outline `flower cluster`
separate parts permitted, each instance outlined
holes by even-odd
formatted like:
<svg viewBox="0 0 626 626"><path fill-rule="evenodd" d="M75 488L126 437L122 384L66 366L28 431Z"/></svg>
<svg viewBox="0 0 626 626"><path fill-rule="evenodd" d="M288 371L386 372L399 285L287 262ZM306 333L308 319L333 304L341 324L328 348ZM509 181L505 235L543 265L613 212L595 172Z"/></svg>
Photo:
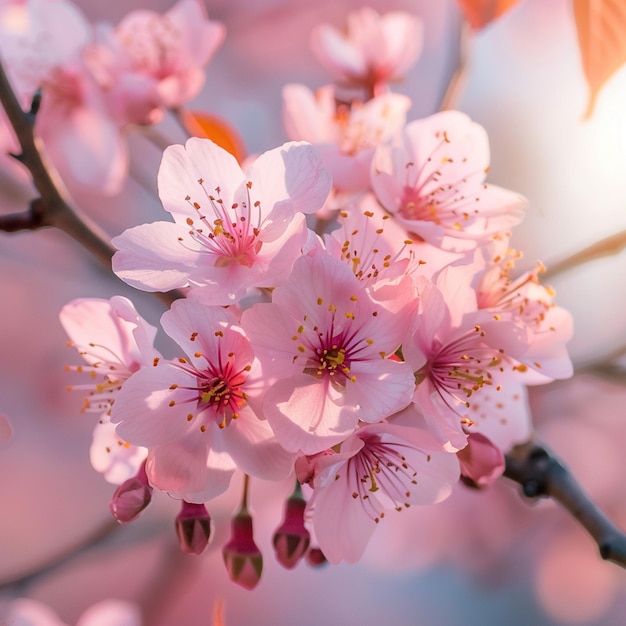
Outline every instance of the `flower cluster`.
<svg viewBox="0 0 626 626"><path fill-rule="evenodd" d="M332 84L313 94L304 86L290 85L284 91L284 119L291 141L257 156L243 169L233 156L207 139L194 138L165 150L158 175L159 196L171 219L135 226L114 239L113 271L128 284L145 291L181 291L161 320L162 329L179 347L179 353L164 358L151 347L155 332L124 298L71 302L62 312L62 322L87 364L76 368L91 373L84 409L101 412L93 464L119 487L111 508L121 522L129 521L147 505L154 488L183 501L177 526L183 550L199 554L210 538L210 519L204 504L227 490L236 471L246 475L242 508L233 520L233 537L223 550L229 575L248 588L258 583L262 565L247 504L250 477L276 481L291 478L297 484L274 540L278 559L289 568L307 553L310 561L353 562L360 558L374 529L391 513L444 500L460 477L485 487L503 472L503 452L528 438L532 429L525 387L572 375L565 345L571 334L571 317L554 303L553 292L539 282L540 269L516 276L513 262L521 255L509 248L510 230L523 218L524 198L486 182L490 158L486 131L460 112L448 111L406 123L409 98L388 92L386 82L401 75L420 49L403 54L394 37L420 31L415 19L400 13L382 17L370 10L352 17L346 40L329 30L315 31L316 53L341 76L341 87L369 85L367 100L338 101ZM106 69L151 67L149 54L139 63L137 49L128 45L124 62L109 59ZM195 80L187 75L158 88L160 94L186 93ZM380 39L387 51L384 60L370 53Z"/></svg>
<svg viewBox="0 0 626 626"><path fill-rule="evenodd" d="M77 7L68 0L10 0L0 5L0 54L6 62L16 92L26 109L37 92L42 91L41 106L36 117L36 132L62 177L86 188L104 193L114 193L120 190L128 170L128 153L124 132L131 125L153 125L160 121L165 110L181 106L199 93L205 81L204 68L224 39L225 29L221 24L208 20L203 3L198 0L181 0L163 15L150 10L131 11L116 27L105 23L91 25Z"/></svg>

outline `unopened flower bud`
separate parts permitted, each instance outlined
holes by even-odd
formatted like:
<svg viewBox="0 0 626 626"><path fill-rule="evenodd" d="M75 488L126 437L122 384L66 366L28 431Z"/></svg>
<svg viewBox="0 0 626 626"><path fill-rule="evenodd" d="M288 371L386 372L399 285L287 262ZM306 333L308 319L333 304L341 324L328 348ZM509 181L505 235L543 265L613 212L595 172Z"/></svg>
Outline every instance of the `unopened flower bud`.
<svg viewBox="0 0 626 626"><path fill-rule="evenodd" d="M233 518L231 526L232 533L230 540L223 549L223 556L229 577L235 582L247 589L253 589L259 582L263 566L262 554L254 542L253 537L253 526L252 519L247 510L243 509Z"/></svg>
<svg viewBox="0 0 626 626"><path fill-rule="evenodd" d="M325 565L327 562L327 560L320 548L314 548L309 549L306 555L306 560L308 564L314 567L319 567Z"/></svg>
<svg viewBox="0 0 626 626"><path fill-rule="evenodd" d="M211 524L211 519L204 504L189 503L183 500L181 510L176 519L176 529L181 549L186 553L200 555L204 550L208 544L210 536Z"/></svg>
<svg viewBox="0 0 626 626"><path fill-rule="evenodd" d="M292 569L304 555L308 548L310 541L310 535L304 524L304 511L307 504L300 495L294 494L287 500L285 508L285 514L283 522L275 532L273 539L273 545L275 549L277 559L285 568Z"/></svg>
<svg viewBox="0 0 626 626"><path fill-rule="evenodd" d="M129 523L135 519L150 503L153 489L150 485L145 470L145 462L141 466L136 476L127 480L117 488L109 504L111 512L117 521L121 524Z"/></svg>
<svg viewBox="0 0 626 626"><path fill-rule="evenodd" d="M457 453L460 465L462 481L469 486L480 488L489 486L503 474L505 467L505 461L503 452L485 436L480 433L470 433L468 437L468 445Z"/></svg>

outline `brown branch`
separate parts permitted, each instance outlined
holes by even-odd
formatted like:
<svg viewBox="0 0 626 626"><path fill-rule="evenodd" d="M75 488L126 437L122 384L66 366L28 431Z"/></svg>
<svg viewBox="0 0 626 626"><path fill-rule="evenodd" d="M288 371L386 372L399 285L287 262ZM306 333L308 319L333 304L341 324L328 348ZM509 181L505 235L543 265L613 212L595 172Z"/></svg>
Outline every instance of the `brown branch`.
<svg viewBox="0 0 626 626"><path fill-rule="evenodd" d="M456 54L456 65L447 85L438 108L439 111L443 111L453 109L458 100L467 80L467 69L471 48L471 42L470 29L468 24L465 20L461 20L458 26L458 38Z"/></svg>
<svg viewBox="0 0 626 626"><path fill-rule="evenodd" d="M34 133L34 120L36 112L36 100L31 112L24 112L13 91L3 66L0 61L0 101L15 132L21 147L21 153L15 156L30 172L39 197L32 202L29 210L20 218L16 215L3 216L0 220L0 228L9 232L15 232L20 224L31 230L46 227L57 227L71 236L88 249L100 261L109 269L114 250L105 232L87 216L79 213L69 202L60 182L51 174L54 170L45 162L40 144Z"/></svg>
<svg viewBox="0 0 626 626"><path fill-rule="evenodd" d="M5 591L8 589L25 587L41 577L46 576L85 552L90 549L105 542L120 526L115 520L107 520L86 536L77 541L75 545L64 551L51 557L37 568L12 579L0 580L0 591Z"/></svg>
<svg viewBox="0 0 626 626"><path fill-rule="evenodd" d="M603 257L619 254L626 246L626 231L621 231L596 242L574 254L558 262L551 264L543 275L544 280L549 279L558 274L572 269L584 263Z"/></svg>
<svg viewBox="0 0 626 626"><path fill-rule="evenodd" d="M597 506L582 489L569 470L550 452L543 446L532 441L515 447L506 456L506 468L503 475L520 484L524 495L529 498L544 496L550 497L569 512L597 543L601 557L626 568L626 533L614 524Z"/></svg>
<svg viewBox="0 0 626 626"><path fill-rule="evenodd" d="M34 133L34 121L39 102L38 94L34 99L31 111L27 112L23 110L11 86L1 61L0 62L0 101L14 130L20 145L21 153L13 156L29 170L39 196L32 201L29 210L23 213L0 216L0 230L11 233L23 230L34 230L47 227L56 227L63 231L81 244L99 260L107 269L111 270L111 260L116 249L111 245L109 236L92 220L69 202L65 189L54 169L45 160L44 151ZM178 289L166 293L156 292L156 296L167 305L183 295Z"/></svg>

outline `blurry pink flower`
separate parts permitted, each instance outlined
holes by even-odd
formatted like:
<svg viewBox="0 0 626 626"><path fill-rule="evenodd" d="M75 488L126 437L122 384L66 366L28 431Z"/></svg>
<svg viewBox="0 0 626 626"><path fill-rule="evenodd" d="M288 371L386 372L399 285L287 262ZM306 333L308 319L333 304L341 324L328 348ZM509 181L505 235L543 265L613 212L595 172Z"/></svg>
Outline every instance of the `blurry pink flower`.
<svg viewBox="0 0 626 626"><path fill-rule="evenodd" d="M100 90L82 63L78 61L52 70L42 83L42 103L36 117L35 132L41 137L47 153L64 181L75 183L85 189L97 190L101 193L111 195L119 192L128 175L128 147L119 127L110 115Z"/></svg>
<svg viewBox="0 0 626 626"><path fill-rule="evenodd" d="M71 2L64 0L26 0L3 2L0 6L0 52L13 86L24 108L28 108L34 94L55 68L62 67L79 59L82 49L89 41L91 34L90 25L80 10Z"/></svg>
<svg viewBox="0 0 626 626"><path fill-rule="evenodd" d="M314 148L304 143L289 143L260 155L244 174L233 156L209 140L192 138L184 145L169 146L164 153L158 177L159 194L166 210L172 212L175 222L158 222L129 229L112 241L118 250L113 259L113 270L130 285L150 291L161 291L188 286L207 288L206 293L212 304L232 304L244 295L249 287L273 287L286 279L308 236L303 213L311 213L321 208L330 190L331 181Z"/></svg>
<svg viewBox="0 0 626 626"><path fill-rule="evenodd" d="M102 87L107 93L110 105L115 112L120 123L151 124L159 121L162 114L162 108L175 108L194 98L200 91L205 81L204 67L224 40L225 30L223 24L208 20L204 4L197 0L181 0L163 15L150 10L137 10L129 13L114 29L107 25L100 25L98 42L86 50L86 59Z"/></svg>
<svg viewBox="0 0 626 626"><path fill-rule="evenodd" d="M370 168L375 147L379 144L390 141L398 136L406 121L406 114L411 105L409 98L400 94L383 94L364 103L338 104L335 99L335 89L331 86L321 87L315 94L303 85L291 84L283 87L283 121L288 137L294 140L304 140L313 143L322 156L323 164L332 174L334 188L340 191L361 191L369 188Z"/></svg>
<svg viewBox="0 0 626 626"><path fill-rule="evenodd" d="M42 103L36 118L35 132L42 139L49 157L64 180L103 193L112 194L119 191L127 175L127 148L116 123L110 117L100 90L82 62L82 50L91 38L91 27L76 6L62 0L29 0L19 3L8 3L0 7L0 51L23 108L28 109L37 88L42 90Z"/></svg>
<svg viewBox="0 0 626 626"><path fill-rule="evenodd" d="M313 31L311 37L311 46L320 63L328 70L339 83L351 86L365 86L375 94L385 87L385 83L401 79L420 55L423 41L421 20L408 13L400 11L389 12L381 16L374 9L363 7L348 14L346 32L342 33L330 25L324 24L317 26Z"/></svg>
<svg viewBox="0 0 626 626"><path fill-rule="evenodd" d="M117 424L118 435L126 440L149 448L146 469L151 485L192 503L201 503L226 491L236 468L248 474L270 480L285 478L292 469L292 457L279 446L267 422L258 418L247 400L262 389L262 376L248 339L227 310L187 300L177 300L163 316L161 322L165 332L181 346L187 356L171 362L161 361L153 367L140 369L124 386L112 408L111 421Z"/></svg>
<svg viewBox="0 0 626 626"><path fill-rule="evenodd" d="M297 260L289 280L274 291L272 303L256 304L242 314L242 325L255 347L269 385L264 397L263 410L281 444L288 450L312 455L338 443L355 430L358 420L376 422L401 409L409 403L414 387L413 371L407 364L388 359L399 347L407 331L405 313L392 313L372 300L349 266L320 250ZM396 286L397 296L401 297L402 285Z"/></svg>
<svg viewBox="0 0 626 626"><path fill-rule="evenodd" d="M71 341L70 345L76 348L88 365L66 366L66 370L88 373L92 382L70 387L70 389L87 391L82 411L94 411L102 414L95 428L89 457L95 470L104 474L106 480L114 484L120 484L135 475L141 463L146 458L146 450L119 439L109 420L108 414L118 392L123 384L140 368L151 364L160 355L153 347L156 330L139 315L130 301L122 296L115 296L109 300L91 298L77 299L64 306L60 313L60 320Z"/></svg>
<svg viewBox="0 0 626 626"><path fill-rule="evenodd" d="M78 619L75 626L141 626L142 621L139 608L131 603L119 600L104 600L88 608ZM3 617L5 623L11 626L67 626L47 605L38 601L20 597L9 604L7 613Z"/></svg>
<svg viewBox="0 0 626 626"><path fill-rule="evenodd" d="M321 455L312 460L314 466L313 491L308 503L306 516L311 518L317 541L326 558L333 564L342 561L355 562L360 559L377 524L384 519L386 511L395 510L399 512L410 506L436 503L446 499L459 477L459 464L455 455L443 451L440 444L426 431L416 428L381 423L362 427L342 443L339 452Z"/></svg>
<svg viewBox="0 0 626 626"><path fill-rule="evenodd" d="M380 202L410 232L437 246L452 250L465 250L470 249L517 224L523 217L524 198L513 192L484 183L490 160L488 140L485 130L462 113L455 111L446 111L412 122L405 127L403 147L379 146L374 157L371 180L373 189Z"/></svg>

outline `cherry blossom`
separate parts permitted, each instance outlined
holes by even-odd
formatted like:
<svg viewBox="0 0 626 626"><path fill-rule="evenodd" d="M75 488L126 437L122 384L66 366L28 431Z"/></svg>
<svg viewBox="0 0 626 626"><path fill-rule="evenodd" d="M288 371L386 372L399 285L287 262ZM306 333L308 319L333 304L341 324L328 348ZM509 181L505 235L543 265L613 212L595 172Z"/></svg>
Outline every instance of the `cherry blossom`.
<svg viewBox="0 0 626 626"><path fill-rule="evenodd" d="M249 400L258 394L262 386L262 373L248 340L231 313L219 307L211 307L195 301L181 300L173 303L171 310L163 315L161 322L164 329L185 351L186 356L172 361L161 360L152 367L141 369L125 384L112 408L111 421L117 424L117 434L129 442L149 448L145 470L152 485L190 503L201 503L224 492L237 468L251 475L276 480L286 477L292 469L292 455L285 453L277 443L270 426L256 415Z"/></svg>
<svg viewBox="0 0 626 626"><path fill-rule="evenodd" d="M77 7L63 0L46 1L28 0L20 3L8 3L0 8L0 51L7 64L9 74L24 108L28 110L35 92L40 88L43 93L40 109L35 120L35 132L43 140L47 153L64 180L92 190L96 189L105 194L118 193L125 179L128 167L127 145L120 134L119 126L111 117L102 93L83 62L82 51L91 38L91 27Z"/></svg>
<svg viewBox="0 0 626 626"><path fill-rule="evenodd" d="M109 105L120 123L149 124L157 123L163 117L163 109L179 107L197 95L205 82L204 67L224 40L225 30L223 24L208 20L204 4L197 0L181 0L163 15L146 9L132 11L114 28L107 24L99 24L97 31L97 41L85 50L85 58L107 97Z"/></svg>
<svg viewBox="0 0 626 626"><path fill-rule="evenodd" d="M358 420L376 422L401 409L410 401L414 385L413 373L407 364L388 359L400 345L405 334L406 313L400 312L394 314L372 300L363 286L345 263L319 250L297 260L289 280L274 291L272 302L256 304L242 314L242 325L254 345L270 387L264 394L263 411L281 444L288 450L312 454L340 442L356 428ZM395 286L399 294L403 286Z"/></svg>
<svg viewBox="0 0 626 626"><path fill-rule="evenodd" d="M445 500L459 476L459 465L455 455L442 451L440 444L424 429L381 423L363 426L341 444L339 451L320 455L307 462L315 469L307 477L313 489L305 514L312 522L316 538L326 558L333 564L341 561L356 562L362 555L375 528L384 518L386 512L394 510L399 512L412 505L431 504Z"/></svg>
<svg viewBox="0 0 626 626"><path fill-rule="evenodd" d="M475 248L478 243L489 241L495 235L506 231L522 219L525 200L511 191L483 183L489 167L489 146L485 130L462 113L455 111L444 111L424 119L411 122L405 127L402 146L379 146L374 157L371 181L374 192L383 206L411 232L431 243L452 250L464 250Z"/></svg>
<svg viewBox="0 0 626 626"><path fill-rule="evenodd" d="M211 287L207 291L212 304L232 304L245 295L247 289L253 287L274 287L285 280L308 237L304 214L320 209L330 192L331 178L321 166L319 155L309 144L289 143L260 155L244 174L233 156L209 140L192 138L184 145L171 146L165 150L158 177L159 193L165 209L172 213L175 222L157 222L132 228L112 240L118 250L113 259L113 270L130 285L150 291L164 291L179 287Z"/></svg>
<svg viewBox="0 0 626 626"><path fill-rule="evenodd" d="M320 62L341 84L365 86L371 89L374 93L384 88L385 83L400 80L418 58L422 48L422 24L418 17L402 11L392 11L381 16L374 9L363 7L348 14L346 32L342 33L328 24L321 24L312 31L311 46L314 53Z"/></svg>
<svg viewBox="0 0 626 626"><path fill-rule="evenodd" d="M331 172L335 189L342 191L361 191L369 188L369 171L375 148L378 144L390 141L398 136L406 121L406 115L411 105L409 98L400 94L383 94L366 102L336 103L335 90L332 86L321 87L315 94L303 85L289 84L283 88L283 122L288 136L294 140L306 140L314 144L322 156L324 165Z"/></svg>
<svg viewBox="0 0 626 626"><path fill-rule="evenodd" d="M384 211L371 193L366 193L339 211L334 219L339 226L326 235L324 239L327 251L346 262L352 269L356 277L360 279L374 298L377 289L369 289L380 283L403 275L431 277L453 262L460 260L461 255L442 250L423 241L411 239L408 233L391 215ZM408 290L406 296L413 297Z"/></svg>
<svg viewBox="0 0 626 626"><path fill-rule="evenodd" d="M488 260L485 270L479 273L476 289L478 307L495 311L512 311L520 321L526 324L532 333L529 349L522 359L523 363L535 370L533 377L539 383L557 379L569 378L573 372L573 367L567 351L566 345L573 335L573 322L571 314L565 308L555 305L555 292L551 287L542 285L538 276L546 269L540 262L533 270L524 272L516 277L512 276L516 260L521 257L521 252L504 247L505 241L494 243L488 250L494 253ZM526 383L531 384L530 376Z"/></svg>
<svg viewBox="0 0 626 626"><path fill-rule="evenodd" d="M157 330L141 317L128 299L121 296L115 296L109 300L90 298L76 299L64 306L60 313L60 320L71 341L69 345L76 348L88 365L66 366L66 370L89 374L92 382L71 386L70 389L86 391L82 411L97 412L101 414L94 431L90 457L94 469L104 474L106 480L114 484L120 484L135 474L146 455L146 449L132 445L118 437L109 419L110 409L120 389L129 378L142 367L150 365L160 356L153 346Z"/></svg>
<svg viewBox="0 0 626 626"><path fill-rule="evenodd" d="M418 287L420 294L420 308L414 318L415 327L410 339L403 344L403 354L414 370L417 386L414 398L414 410L423 415L430 431L444 444L452 449L461 450L467 443L467 429L478 430L504 449L522 441L529 432L530 419L523 388L525 367L520 367L516 359L528 349L529 337L525 327L517 323L511 316L493 315L486 311L468 311L454 324L449 304L441 290L427 281L421 281ZM487 423L487 433L483 422Z"/></svg>

